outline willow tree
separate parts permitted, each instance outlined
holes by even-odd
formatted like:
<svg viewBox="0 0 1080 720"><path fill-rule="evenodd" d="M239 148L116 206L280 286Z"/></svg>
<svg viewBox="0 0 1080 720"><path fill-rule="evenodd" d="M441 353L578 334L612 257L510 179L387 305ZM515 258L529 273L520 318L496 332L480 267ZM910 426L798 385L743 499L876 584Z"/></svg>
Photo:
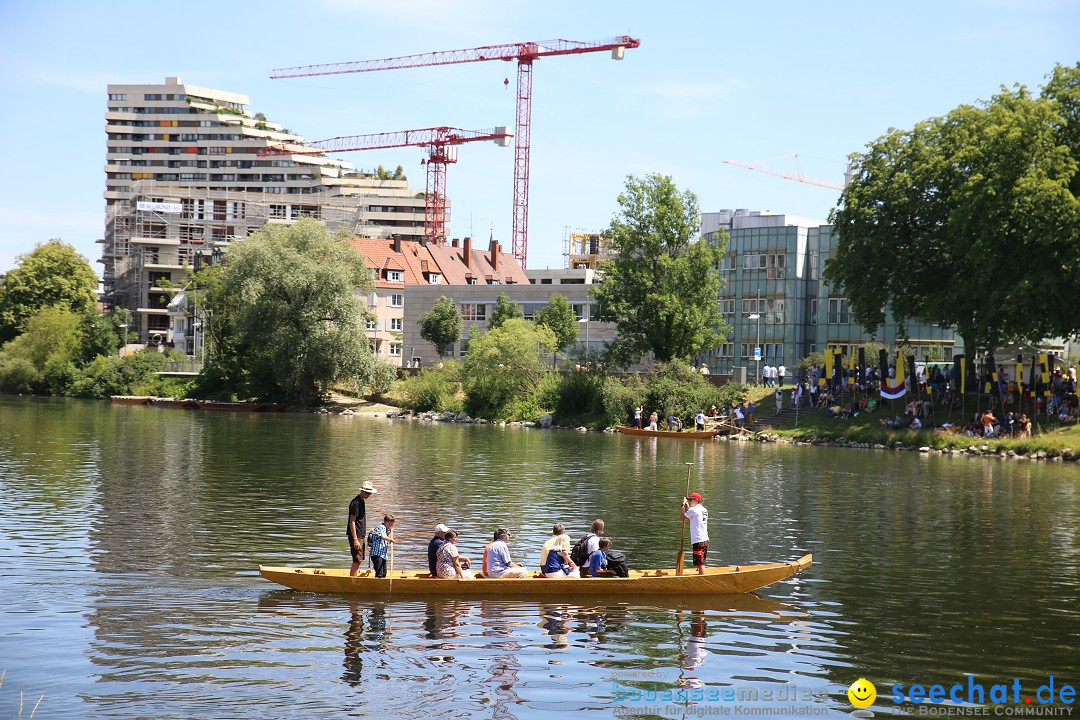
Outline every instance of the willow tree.
<svg viewBox="0 0 1080 720"><path fill-rule="evenodd" d="M1066 299L1080 297L1080 208L1075 191L1078 169L1077 149L1067 143L1068 122L1062 101L1046 93L1035 98L1022 85L979 104L960 106L942 117L929 119L908 130L894 129L851 158L856 171L832 215L838 245L825 270L825 278L847 296L855 317L868 333L877 330L890 312L904 336L906 323L913 321L956 328L970 357L978 348L993 348L1012 341L1068 336L1080 331L1080 316ZM1059 68L1054 77L1058 95L1076 99L1080 65L1073 69Z"/></svg>
<svg viewBox="0 0 1080 720"><path fill-rule="evenodd" d="M723 246L710 246L700 235L700 218L696 196L690 191L679 192L669 176L652 174L642 178L628 177L624 190L618 197L619 210L606 234L616 259L602 264L603 282L592 290L606 314L614 317L619 335L609 348L617 361L631 362L651 351L659 362L690 357L721 344L728 329L719 310L718 300L721 283L718 265L724 251Z"/></svg>
<svg viewBox="0 0 1080 720"><path fill-rule="evenodd" d="M291 225L269 225L244 240L234 242L224 257L220 283L213 291L227 300L219 305L233 314L227 330L234 335L241 366L253 378L248 391L258 397L274 396L306 406L337 381L350 381L363 386L375 363L369 348L363 323L365 309L358 295L373 287L373 278L363 259L345 236L332 236L320 222L306 218Z"/></svg>

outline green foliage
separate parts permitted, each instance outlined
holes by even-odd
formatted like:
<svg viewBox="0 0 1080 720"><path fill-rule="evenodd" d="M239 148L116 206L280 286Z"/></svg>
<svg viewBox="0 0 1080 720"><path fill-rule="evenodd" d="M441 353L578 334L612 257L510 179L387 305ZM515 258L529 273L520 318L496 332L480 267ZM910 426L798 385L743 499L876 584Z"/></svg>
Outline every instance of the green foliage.
<svg viewBox="0 0 1080 720"><path fill-rule="evenodd" d="M71 246L58 239L52 239L45 243L39 243L32 252L18 256L18 266L7 274L0 289L0 344L12 339L26 329L29 319L44 307L57 307L77 313L90 312L96 308L98 279L88 261Z"/></svg>
<svg viewBox="0 0 1080 720"><path fill-rule="evenodd" d="M824 357L822 353L818 352L812 352L797 363L795 367L796 377L806 377L809 372L812 368L820 367L824 365ZM876 362L876 354L872 359L867 353L867 362Z"/></svg>
<svg viewBox="0 0 1080 720"><path fill-rule="evenodd" d="M1032 97L1024 86L1004 91L977 106L960 106L942 117L922 121L909 130L892 130L852 157L856 172L832 218L838 238L837 251L826 267L825 278L848 296L855 317L869 333L884 324L887 310L897 322L902 336L906 322L914 321L956 328L971 355L977 347L996 347L1015 340L1073 336L1080 328L1080 315L1061 299L1080 297L1080 201L1075 193L1080 165L1075 125L1080 99L1080 64L1075 68L1058 68L1042 97Z"/></svg>
<svg viewBox="0 0 1080 720"><path fill-rule="evenodd" d="M418 319L421 337L434 345L440 357L444 354L445 349L460 340L462 329L462 320L459 308L449 297L441 296L436 302L431 311L423 315Z"/></svg>
<svg viewBox="0 0 1080 720"><path fill-rule="evenodd" d="M597 371L574 371L552 376L558 380L541 398L543 404L553 409L555 415L561 418L575 418L583 416L599 416L605 414L604 401L604 384L609 378Z"/></svg>
<svg viewBox="0 0 1080 720"><path fill-rule="evenodd" d="M500 292L493 309L489 327L493 330L502 326L507 320L523 318L523 312L519 305L511 300L505 293Z"/></svg>
<svg viewBox="0 0 1080 720"><path fill-rule="evenodd" d="M375 368L361 321L365 312L356 292L373 286L372 274L361 257L344 237L331 236L320 222L305 217L293 225L269 225L244 240L234 242L226 254L220 271L216 268L198 281L206 288L204 302L208 310L208 335L213 341L214 361L222 366L200 381L220 380L219 387L243 396L298 401L302 407L318 399L334 381L349 381L366 386Z"/></svg>
<svg viewBox="0 0 1080 720"><path fill-rule="evenodd" d="M624 191L618 198L620 210L606 234L616 255L615 260L603 264L604 282L592 289L607 313L614 316L619 335L612 347L612 357L622 364L629 364L651 351L658 361L668 361L678 357L690 357L721 344L728 329L719 310L717 300L722 282L717 268L726 244L726 238L713 247L699 236L700 224L696 195L689 191L680 193L670 177L653 174L642 178L628 177Z"/></svg>
<svg viewBox="0 0 1080 720"><path fill-rule="evenodd" d="M80 318L75 312L58 306L44 306L29 318L24 332L0 349L0 376L5 372L13 373L11 380L0 377L0 388L18 388L18 392L62 394L71 381L74 369L74 361L78 357L82 339L79 328ZM27 371L27 364L34 369L32 373Z"/></svg>
<svg viewBox="0 0 1080 720"><path fill-rule="evenodd" d="M448 411L457 414L463 407L463 401L461 397L460 367L455 362L449 362L444 369L426 369L415 375L405 379L402 391L404 407L415 412L437 411L442 412Z"/></svg>
<svg viewBox="0 0 1080 720"><path fill-rule="evenodd" d="M42 383L41 373L36 366L25 357L0 352L0 391L11 393L26 394L33 393Z"/></svg>
<svg viewBox="0 0 1080 720"><path fill-rule="evenodd" d="M554 333L556 340L556 351L564 351L577 341L578 333L578 322L572 306L568 299L560 293L553 293L547 305L539 310L535 315L535 323L548 328Z"/></svg>
<svg viewBox="0 0 1080 720"><path fill-rule="evenodd" d="M714 404L719 408L743 401L746 390L740 385L729 383L720 388L713 385L681 359L667 363L658 363L646 379L642 404L645 414L655 411L662 420L671 413L688 423L699 410L706 411Z"/></svg>
<svg viewBox="0 0 1080 720"><path fill-rule="evenodd" d="M514 317L483 335L471 337L463 375L467 400L466 405L471 415L495 419L514 418L536 403L537 391L544 373L542 362L553 350L556 340L551 330Z"/></svg>

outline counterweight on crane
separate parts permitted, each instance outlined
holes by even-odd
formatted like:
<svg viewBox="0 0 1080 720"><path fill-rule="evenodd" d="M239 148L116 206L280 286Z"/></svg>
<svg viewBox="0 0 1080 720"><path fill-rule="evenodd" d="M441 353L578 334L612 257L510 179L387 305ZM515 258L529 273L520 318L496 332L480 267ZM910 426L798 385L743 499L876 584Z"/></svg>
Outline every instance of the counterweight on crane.
<svg viewBox="0 0 1080 720"><path fill-rule="evenodd" d="M446 165L457 162L457 146L465 143L491 141L505 147L512 136L504 125L488 130L465 130L457 128L441 127L364 135L344 136L302 144L288 144L272 145L257 152L261 155L307 155L415 146L425 148L428 154L426 161L427 177L425 200L425 236L429 242L440 244L445 242L446 198Z"/></svg>
<svg viewBox="0 0 1080 720"><path fill-rule="evenodd" d="M606 51L611 51L613 59L622 60L625 50L639 47L641 40L627 36L620 36L594 42L559 40L519 43L446 51L439 51L384 59L305 66L272 70L270 77L274 79L353 73L498 60L518 62L516 106L514 192L512 227L512 253L522 266L526 265L528 231L528 212L532 83L532 63L538 58Z"/></svg>

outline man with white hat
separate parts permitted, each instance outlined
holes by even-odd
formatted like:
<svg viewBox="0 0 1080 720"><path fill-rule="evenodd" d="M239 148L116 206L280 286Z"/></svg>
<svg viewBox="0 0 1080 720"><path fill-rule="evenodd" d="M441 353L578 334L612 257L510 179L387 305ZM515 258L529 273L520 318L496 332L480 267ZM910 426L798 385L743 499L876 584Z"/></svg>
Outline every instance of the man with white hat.
<svg viewBox="0 0 1080 720"><path fill-rule="evenodd" d="M364 557L366 544L366 511L365 500L377 492L371 481L364 481L359 490L358 495L351 500L348 511L347 532L353 562L350 571L350 576L355 576Z"/></svg>
<svg viewBox="0 0 1080 720"><path fill-rule="evenodd" d="M446 533L450 530L445 524L439 523L435 528L435 536L429 541L428 550L428 559L430 572L432 577L436 576L437 555L439 550L446 542Z"/></svg>

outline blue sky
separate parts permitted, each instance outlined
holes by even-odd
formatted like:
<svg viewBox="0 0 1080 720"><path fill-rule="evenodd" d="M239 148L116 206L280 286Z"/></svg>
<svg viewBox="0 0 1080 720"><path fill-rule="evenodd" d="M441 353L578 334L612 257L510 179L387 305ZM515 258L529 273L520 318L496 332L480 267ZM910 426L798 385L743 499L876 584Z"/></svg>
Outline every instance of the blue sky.
<svg viewBox="0 0 1080 720"><path fill-rule="evenodd" d="M752 162L800 152L804 174L842 181L845 158L892 127L904 128L1019 82L1036 90L1056 63L1074 64L1080 57L1080 3L1075 0L912 0L905 2L563 2L528 3L438 0L325 0L151 4L122 0L101 3L6 0L0 4L0 128L7 164L0 176L0 273L41 241L60 236L97 264L104 221L104 117L107 83L155 83L178 74L187 83L248 94L252 109L311 139L447 125L472 129L514 124L514 64L496 62L374 73L270 81L271 69L555 38L590 41L626 34L642 39L619 63L600 53L537 60L534 70L530 206L529 267L561 267L563 227L602 231L617 209L616 198L628 174L663 173L697 194L702 211L744 207L825 219L839 193L723 164L728 157ZM453 208L450 236L494 236L510 246L514 151L487 143L462 146L459 163L449 169L447 189ZM343 154L359 168L403 165L414 188L424 189L420 149ZM767 164L793 171L793 160L781 159Z"/></svg>

